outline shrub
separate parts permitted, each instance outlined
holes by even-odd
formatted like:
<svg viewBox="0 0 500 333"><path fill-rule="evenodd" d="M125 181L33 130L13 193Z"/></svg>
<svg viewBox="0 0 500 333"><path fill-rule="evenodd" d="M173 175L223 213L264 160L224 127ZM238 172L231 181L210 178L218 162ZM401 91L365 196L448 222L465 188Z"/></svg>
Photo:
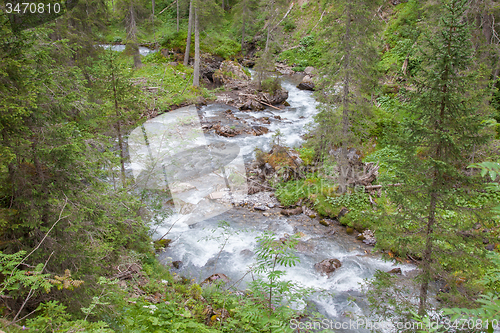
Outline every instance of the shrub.
<svg viewBox="0 0 500 333"><path fill-rule="evenodd" d="M261 84L262 90L271 94L275 94L276 92L277 91L281 89L281 82L279 78L268 78L264 80L263 80Z"/></svg>
<svg viewBox="0 0 500 333"><path fill-rule="evenodd" d="M152 53L147 54L149 55L144 56L142 62L145 63L165 63L169 60L159 52L154 52Z"/></svg>
<svg viewBox="0 0 500 333"><path fill-rule="evenodd" d="M285 32L289 32L293 31L296 27L295 23L291 20L292 19L286 18L282 23L283 28Z"/></svg>

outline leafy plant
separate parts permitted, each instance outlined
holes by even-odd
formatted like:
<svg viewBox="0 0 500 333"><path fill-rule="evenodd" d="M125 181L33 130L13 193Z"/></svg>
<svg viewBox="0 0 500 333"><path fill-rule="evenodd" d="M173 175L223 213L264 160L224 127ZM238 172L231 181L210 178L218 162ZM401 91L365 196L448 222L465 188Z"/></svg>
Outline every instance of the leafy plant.
<svg viewBox="0 0 500 333"><path fill-rule="evenodd" d="M287 281L283 279L286 273L282 268L295 266L299 261L298 257L294 253L294 248L298 241L298 236L292 236L288 238L277 239L276 235L271 232L265 232L257 238L258 248L256 252L256 263L252 270L259 275L251 284L252 298L252 304L243 317L259 326L263 331L276 332L285 332L290 331L288 324L290 319L297 313L289 306L299 303L304 303L303 299L315 291L311 288L304 288L297 284L291 281Z"/></svg>

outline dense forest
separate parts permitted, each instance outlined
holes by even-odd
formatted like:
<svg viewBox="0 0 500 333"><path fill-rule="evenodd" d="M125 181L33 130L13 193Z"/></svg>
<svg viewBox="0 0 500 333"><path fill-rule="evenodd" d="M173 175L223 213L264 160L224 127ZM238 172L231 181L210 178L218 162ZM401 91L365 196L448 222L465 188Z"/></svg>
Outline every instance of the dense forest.
<svg viewBox="0 0 500 333"><path fill-rule="evenodd" d="M497 332L500 328L500 48L500 3L494 0L100 0L27 3L5 0L0 17L0 302L2 313L0 332L332 332L342 328L344 332ZM212 238L213 274L195 276L179 269L184 263L171 255L180 242L167 222L180 201L172 186L153 186L131 170L135 162L131 145L134 128L145 137L150 122L195 106L204 135L243 144L247 138L262 138L245 160L246 172L243 178L250 199L266 197L272 204L245 200L231 211L263 222L284 216L308 226L325 245L343 237L376 260L404 267L375 271L355 296L364 299L364 310L341 313L347 326L337 326L314 300L321 297L335 301L335 293L305 286L286 277L308 250L303 230L295 228L292 235L265 230L255 235L251 267L238 279L228 278L221 263L232 239L240 237L222 217ZM284 128L305 118L288 116L300 108L294 102L299 91L307 96L312 114L303 133L284 133ZM327 258L310 268L330 282L347 264L340 259ZM220 105L218 119L210 122L206 109ZM352 321L390 323L390 327L360 325L352 327ZM176 130L183 136L182 123Z"/></svg>

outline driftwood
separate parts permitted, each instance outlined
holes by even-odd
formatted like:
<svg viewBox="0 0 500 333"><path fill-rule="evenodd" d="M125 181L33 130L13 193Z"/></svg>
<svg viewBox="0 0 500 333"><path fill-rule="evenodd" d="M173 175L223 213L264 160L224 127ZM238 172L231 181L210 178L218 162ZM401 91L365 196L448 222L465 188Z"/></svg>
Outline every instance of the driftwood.
<svg viewBox="0 0 500 333"><path fill-rule="evenodd" d="M360 175L356 175L347 181L347 184L350 184L366 186L370 185L373 181L375 181L378 175L378 172L379 168L378 163L374 165L375 164L371 162L364 165L362 174Z"/></svg>
<svg viewBox="0 0 500 333"><path fill-rule="evenodd" d="M265 102L261 101L259 101L260 103L268 106L278 110L283 110L279 108Z"/></svg>
<svg viewBox="0 0 500 333"><path fill-rule="evenodd" d="M162 14L164 11L168 9L178 1L176 0L175 1L171 3L171 4L166 7L161 11L156 15L158 15Z"/></svg>
<svg viewBox="0 0 500 333"><path fill-rule="evenodd" d="M116 274L111 278L116 279L122 280L129 279L130 279L135 275L140 273L141 269L141 265L140 267L139 265L134 263L135 264L130 265L126 270Z"/></svg>
<svg viewBox="0 0 500 333"><path fill-rule="evenodd" d="M365 186L365 190L368 191L379 189L380 189L384 186L388 187L391 186L400 186L403 184L399 183L394 184L378 185L371 185Z"/></svg>
<svg viewBox="0 0 500 333"><path fill-rule="evenodd" d="M241 96L246 96L251 98L256 101L260 103L268 106L278 110L283 110L281 109L263 101L262 99L255 98L256 96L251 94L241 93L238 94Z"/></svg>
<svg viewBox="0 0 500 333"><path fill-rule="evenodd" d="M279 25L288 15L292 9L294 5L294 2L292 2L291 5L288 10L284 16L274 27L271 31L275 30Z"/></svg>

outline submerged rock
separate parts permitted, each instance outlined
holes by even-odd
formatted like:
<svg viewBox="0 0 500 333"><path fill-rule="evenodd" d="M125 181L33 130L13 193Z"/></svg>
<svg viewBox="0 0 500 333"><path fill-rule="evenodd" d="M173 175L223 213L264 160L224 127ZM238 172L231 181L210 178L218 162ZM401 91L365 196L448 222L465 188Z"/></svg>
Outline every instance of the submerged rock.
<svg viewBox="0 0 500 333"><path fill-rule="evenodd" d="M180 269L181 268L183 264L182 261L173 261L172 264L173 267L177 269Z"/></svg>
<svg viewBox="0 0 500 333"><path fill-rule="evenodd" d="M297 87L298 88L302 90L307 90L314 91L315 89L315 83L314 83L312 78L310 75L306 75L302 80Z"/></svg>
<svg viewBox="0 0 500 333"><path fill-rule="evenodd" d="M327 259L315 264L314 267L316 270L322 274L326 274L329 278L330 277L332 273L342 265L340 261L337 259Z"/></svg>
<svg viewBox="0 0 500 333"><path fill-rule="evenodd" d="M395 268L391 270L386 273L393 274L402 274L401 268Z"/></svg>

